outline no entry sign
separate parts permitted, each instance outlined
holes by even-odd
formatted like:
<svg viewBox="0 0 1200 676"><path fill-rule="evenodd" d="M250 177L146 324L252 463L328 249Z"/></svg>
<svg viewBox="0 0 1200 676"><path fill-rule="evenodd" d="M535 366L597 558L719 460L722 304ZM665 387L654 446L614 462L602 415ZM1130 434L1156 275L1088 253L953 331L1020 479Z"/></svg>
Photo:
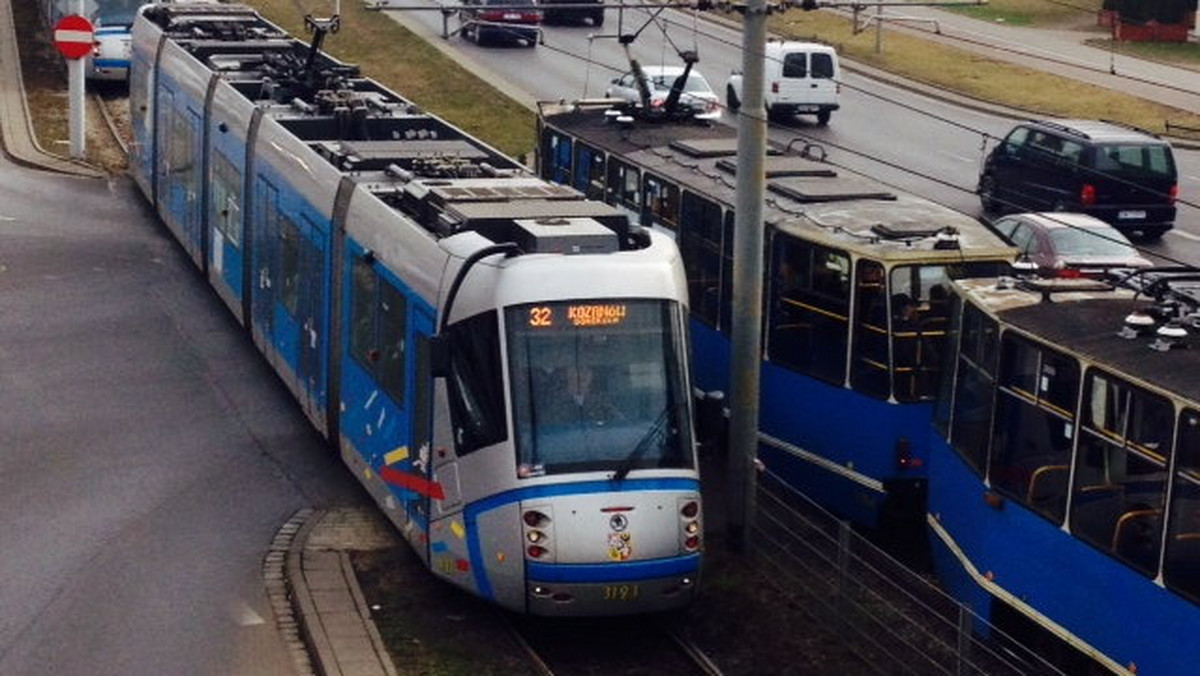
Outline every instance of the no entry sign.
<svg viewBox="0 0 1200 676"><path fill-rule="evenodd" d="M55 46L65 58L74 60L83 58L92 52L94 41L94 27L88 19L80 15L69 15L63 17L56 25L54 33Z"/></svg>

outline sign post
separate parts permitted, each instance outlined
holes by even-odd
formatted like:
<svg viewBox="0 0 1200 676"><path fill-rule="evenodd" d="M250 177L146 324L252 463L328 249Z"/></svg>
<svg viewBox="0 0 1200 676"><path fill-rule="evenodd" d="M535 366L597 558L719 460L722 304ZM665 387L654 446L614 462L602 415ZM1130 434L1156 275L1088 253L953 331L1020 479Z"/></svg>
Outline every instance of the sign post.
<svg viewBox="0 0 1200 676"><path fill-rule="evenodd" d="M55 27L54 34L55 45L59 51L68 61L69 91L69 114L70 156L75 159L84 159L85 150L85 57L91 53L94 43L94 27L88 19L78 14L72 14L62 18Z"/></svg>

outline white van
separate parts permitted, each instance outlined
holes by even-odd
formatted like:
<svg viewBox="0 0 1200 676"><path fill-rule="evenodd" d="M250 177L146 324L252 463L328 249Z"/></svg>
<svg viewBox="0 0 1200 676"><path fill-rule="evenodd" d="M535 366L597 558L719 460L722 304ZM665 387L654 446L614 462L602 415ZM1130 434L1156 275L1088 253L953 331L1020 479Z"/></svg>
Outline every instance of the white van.
<svg viewBox="0 0 1200 676"><path fill-rule="evenodd" d="M816 43L769 40L765 46L764 81L764 98L769 119L781 119L799 114L815 114L819 125L827 125L833 111L839 109L840 69L837 53L831 46ZM736 111L741 106L743 77L741 71L734 71L726 86L727 106L730 111Z"/></svg>

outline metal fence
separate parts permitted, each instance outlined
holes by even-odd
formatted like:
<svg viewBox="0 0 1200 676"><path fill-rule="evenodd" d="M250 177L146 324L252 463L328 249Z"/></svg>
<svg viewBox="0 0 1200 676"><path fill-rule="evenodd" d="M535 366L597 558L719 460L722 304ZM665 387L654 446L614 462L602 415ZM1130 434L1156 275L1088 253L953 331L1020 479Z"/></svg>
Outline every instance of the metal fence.
<svg viewBox="0 0 1200 676"><path fill-rule="evenodd" d="M952 674L956 675L1061 674L1061 671L940 590L932 580L916 573L854 531L847 522L839 520L781 482L777 476L765 471L759 478L756 515L751 526L753 546L750 550L752 565L793 604L821 621L835 623L834 632L852 645L881 674Z"/></svg>

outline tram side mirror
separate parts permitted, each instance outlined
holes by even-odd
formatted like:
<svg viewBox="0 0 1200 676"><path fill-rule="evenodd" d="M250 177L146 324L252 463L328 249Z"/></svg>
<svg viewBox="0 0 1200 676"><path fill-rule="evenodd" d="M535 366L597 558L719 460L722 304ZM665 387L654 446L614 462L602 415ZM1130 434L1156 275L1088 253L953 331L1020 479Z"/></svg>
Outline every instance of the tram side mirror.
<svg viewBox="0 0 1200 676"><path fill-rule="evenodd" d="M696 427L697 439L703 449L715 448L719 450L727 446L728 422L725 395L723 391L715 390L708 392L697 391L694 395L695 403Z"/></svg>
<svg viewBox="0 0 1200 676"><path fill-rule="evenodd" d="M451 343L449 336L442 334L429 336L429 353L431 374L435 377L443 378L450 376L450 365Z"/></svg>

